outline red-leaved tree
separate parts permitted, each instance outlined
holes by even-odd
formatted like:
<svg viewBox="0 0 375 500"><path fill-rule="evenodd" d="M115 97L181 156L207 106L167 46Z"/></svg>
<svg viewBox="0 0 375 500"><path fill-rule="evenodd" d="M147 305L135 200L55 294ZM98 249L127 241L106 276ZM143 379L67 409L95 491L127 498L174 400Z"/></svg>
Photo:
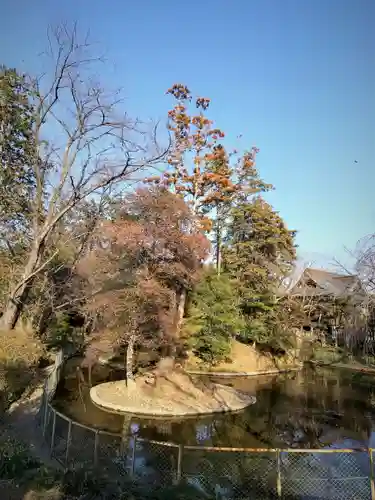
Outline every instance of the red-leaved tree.
<svg viewBox="0 0 375 500"><path fill-rule="evenodd" d="M133 370L133 351L136 343L157 347L164 343L174 348L178 343L179 321L180 316L178 299L181 289L190 289L198 278L203 262L207 257L209 249L209 242L198 227L191 211L183 200L162 187L151 187L139 189L126 197L120 207L115 221L106 221L101 224L97 233L95 246L80 265L80 272L87 278L88 287L94 291L87 307L100 313L100 323L105 329L105 335L110 337L112 346L124 344L127 346L127 379L131 381Z"/></svg>

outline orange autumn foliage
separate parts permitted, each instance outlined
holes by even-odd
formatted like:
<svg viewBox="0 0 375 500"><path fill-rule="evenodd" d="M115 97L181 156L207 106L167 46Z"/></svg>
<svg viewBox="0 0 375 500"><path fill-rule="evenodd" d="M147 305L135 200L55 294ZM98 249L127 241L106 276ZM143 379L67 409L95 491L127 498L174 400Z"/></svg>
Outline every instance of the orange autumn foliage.
<svg viewBox="0 0 375 500"><path fill-rule="evenodd" d="M100 313L103 323L110 331L115 332L114 338L119 342L125 341L129 329L140 337L143 343L147 337L157 338L161 341L170 342L174 332L173 326L176 312L176 292L183 287L189 290L199 277L203 261L207 258L209 251L209 243L196 222L187 204L179 197L160 187L151 186L139 189L125 198L114 221L104 221L98 229L95 239L96 245L81 263L79 271L88 283L88 289L96 291L89 302L89 308Z"/></svg>
<svg viewBox="0 0 375 500"><path fill-rule="evenodd" d="M166 93L174 97L177 102L173 108L168 114L169 120L168 128L172 132L173 146L168 161L171 168L157 179L153 178L145 179L146 183L159 183L170 189L188 201L193 213L201 218L201 226L206 231L210 230L212 223L208 223L207 212L208 205L223 200L223 193L235 192L235 188L231 179L232 171L228 165L229 156L222 145L218 144L218 139L224 138L224 133L219 129L213 126L213 122L204 114L210 104L210 99L203 97L195 98L195 107L199 110L199 114L189 113L188 107L192 100L192 95L189 89L183 84L174 84ZM223 163L223 168L216 168L214 172L210 170L214 161ZM188 157L190 157L194 168L190 169L186 167ZM230 191L224 191L230 186Z"/></svg>

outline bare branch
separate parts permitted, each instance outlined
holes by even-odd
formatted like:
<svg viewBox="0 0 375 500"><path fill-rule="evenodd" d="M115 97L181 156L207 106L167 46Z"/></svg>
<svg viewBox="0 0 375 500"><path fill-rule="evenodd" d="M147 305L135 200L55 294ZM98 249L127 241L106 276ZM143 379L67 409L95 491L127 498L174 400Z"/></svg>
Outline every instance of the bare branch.
<svg viewBox="0 0 375 500"><path fill-rule="evenodd" d="M102 63L102 57L93 57L90 53L91 47L86 36L80 41L76 25L71 29L64 25L48 33L48 49L46 55L53 64L53 70L36 79L29 79L35 115L34 138L36 149L33 167L36 183L36 193L33 206L33 231L31 249L22 279L14 286L3 321L12 326L25 300L32 280L48 266L51 258L45 258L45 250L58 225L71 210L84 200L114 186L119 188L147 169L156 166L165 159L168 147L162 149L157 142L157 126L153 131L150 138L138 120L131 120L121 108L123 101L118 92L106 92L102 86L94 81L92 71L96 65ZM19 304L17 314L13 306L14 302Z"/></svg>

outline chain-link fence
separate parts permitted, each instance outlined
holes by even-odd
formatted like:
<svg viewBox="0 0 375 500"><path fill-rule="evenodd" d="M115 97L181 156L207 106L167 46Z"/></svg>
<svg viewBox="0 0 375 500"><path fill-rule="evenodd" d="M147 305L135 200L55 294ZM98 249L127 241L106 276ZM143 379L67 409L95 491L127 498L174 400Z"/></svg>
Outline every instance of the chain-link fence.
<svg viewBox="0 0 375 500"><path fill-rule="evenodd" d="M91 428L74 421L53 408L51 401L57 385L62 360L58 360L46 384L42 406L39 413L39 419L45 440L50 449L51 455L67 469L91 466L97 467L116 478L125 474L153 486L188 483L199 489L206 498L234 499L335 500L375 500L374 449L321 449L317 450L222 448L195 446L185 446L139 438L135 435L122 435Z"/></svg>
<svg viewBox="0 0 375 500"><path fill-rule="evenodd" d="M232 499L255 498L260 499L277 498L278 492L278 484L277 453L273 450L264 450L217 448L193 447L188 446L183 448L181 463L181 476L186 481L197 486L212 498L228 498Z"/></svg>
<svg viewBox="0 0 375 500"><path fill-rule="evenodd" d="M188 483L195 486L208 498L237 499L333 500L375 500L373 449L341 449L295 450L220 448L180 445L143 439L135 435L125 436L93 429L73 421L56 410L45 400L46 408L42 425L46 441L53 456L67 469L83 466L96 466L115 477L122 473L153 485L168 485L179 482Z"/></svg>
<svg viewBox="0 0 375 500"><path fill-rule="evenodd" d="M364 499L374 499L375 495L372 491L374 470L371 463L372 457L372 450L321 449L323 450L293 450L280 452L280 473L283 495L291 497L297 497L309 499L351 500Z"/></svg>

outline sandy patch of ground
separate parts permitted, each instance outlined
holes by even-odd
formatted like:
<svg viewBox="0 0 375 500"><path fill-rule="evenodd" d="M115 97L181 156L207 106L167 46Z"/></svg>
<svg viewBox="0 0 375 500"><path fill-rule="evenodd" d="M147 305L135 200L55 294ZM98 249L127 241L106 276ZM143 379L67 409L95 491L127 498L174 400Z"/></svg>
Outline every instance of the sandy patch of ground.
<svg viewBox="0 0 375 500"><path fill-rule="evenodd" d="M175 416L207 414L216 412L235 411L240 410L256 402L254 397L236 390L234 388L192 378L182 371L176 370L158 377L156 385L150 384L148 378L144 376L137 379L134 387L128 389L125 381L107 382L93 387L90 392L91 401L102 409L109 411L133 413L142 415L165 416Z"/></svg>
<svg viewBox="0 0 375 500"><path fill-rule="evenodd" d="M195 355L190 355L186 367L189 370L209 370L214 372L231 373L229 372L253 373L258 372L262 373L269 372L275 372L293 367L297 367L299 363L293 360L292 357L277 358L269 354L261 353L251 346L243 344L235 340L232 342L231 355L232 362L222 362L214 366L210 366L204 365Z"/></svg>

